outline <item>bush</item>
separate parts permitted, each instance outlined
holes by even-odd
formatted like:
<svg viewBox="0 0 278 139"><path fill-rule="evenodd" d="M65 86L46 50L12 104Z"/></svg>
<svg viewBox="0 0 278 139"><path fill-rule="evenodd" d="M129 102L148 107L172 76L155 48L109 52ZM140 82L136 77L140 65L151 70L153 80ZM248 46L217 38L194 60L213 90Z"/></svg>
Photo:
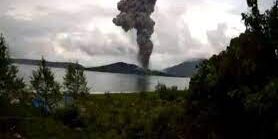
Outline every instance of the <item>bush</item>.
<svg viewBox="0 0 278 139"><path fill-rule="evenodd" d="M181 99L184 99L185 95L185 91L179 91L177 87L175 86L170 87L172 88L167 88L166 85L162 84L159 83L156 87L156 91L154 92L158 93L158 94L160 98L160 99L168 101L173 101Z"/></svg>
<svg viewBox="0 0 278 139"><path fill-rule="evenodd" d="M55 114L55 117L59 120L63 122L63 124L71 128L81 128L85 127L85 124L80 115L80 113L77 107L73 106L71 107L67 107L63 109L58 110Z"/></svg>

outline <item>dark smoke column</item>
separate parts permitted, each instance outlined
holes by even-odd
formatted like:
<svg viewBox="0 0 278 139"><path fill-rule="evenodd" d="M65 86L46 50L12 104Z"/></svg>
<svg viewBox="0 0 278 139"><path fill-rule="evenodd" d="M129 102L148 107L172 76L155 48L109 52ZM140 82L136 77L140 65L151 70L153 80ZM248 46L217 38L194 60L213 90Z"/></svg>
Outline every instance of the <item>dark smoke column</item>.
<svg viewBox="0 0 278 139"><path fill-rule="evenodd" d="M156 3L156 0L121 0L118 4L118 10L122 12L113 19L114 24L118 26L120 26L126 31L128 31L134 28L137 30L137 43L139 47L139 50L138 59L144 69L147 70L149 65L149 61L153 48L153 44L151 40L152 33L153 35L155 22L150 17L154 10L154 7Z"/></svg>

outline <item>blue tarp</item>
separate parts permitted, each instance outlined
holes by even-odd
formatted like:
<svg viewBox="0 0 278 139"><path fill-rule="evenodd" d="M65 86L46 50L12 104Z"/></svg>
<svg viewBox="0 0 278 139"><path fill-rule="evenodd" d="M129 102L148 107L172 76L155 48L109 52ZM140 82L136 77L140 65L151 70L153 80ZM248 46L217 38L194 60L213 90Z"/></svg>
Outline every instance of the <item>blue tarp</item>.
<svg viewBox="0 0 278 139"><path fill-rule="evenodd" d="M38 96L37 97L33 99L32 103L34 107L39 108L43 108L46 112L50 112L50 110L49 105L45 103L45 101L42 97Z"/></svg>

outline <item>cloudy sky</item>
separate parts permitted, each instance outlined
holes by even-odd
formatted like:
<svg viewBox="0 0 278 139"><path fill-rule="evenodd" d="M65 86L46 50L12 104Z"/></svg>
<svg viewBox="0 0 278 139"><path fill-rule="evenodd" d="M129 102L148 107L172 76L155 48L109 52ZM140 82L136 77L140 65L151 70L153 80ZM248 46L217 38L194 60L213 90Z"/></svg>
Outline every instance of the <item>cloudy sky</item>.
<svg viewBox="0 0 278 139"><path fill-rule="evenodd" d="M96 66L121 61L137 64L136 56L138 51L136 44L136 33L134 30L126 33L112 23L112 19L118 14L117 7L118 0L19 0L0 0L0 32L3 32L6 37L9 44L11 56L15 58L26 58L39 59L42 55L47 59L53 61L78 61L87 66ZM156 21L155 32L152 38L154 45L154 51L151 60L150 67L153 69L160 69L177 64L181 62L195 58L207 58L214 54L218 53L228 45L230 38L234 37L245 30L240 13L247 11L247 6L245 0L157 0L156 10L151 17ZM264 10L271 6L274 0L259 0L261 10Z"/></svg>

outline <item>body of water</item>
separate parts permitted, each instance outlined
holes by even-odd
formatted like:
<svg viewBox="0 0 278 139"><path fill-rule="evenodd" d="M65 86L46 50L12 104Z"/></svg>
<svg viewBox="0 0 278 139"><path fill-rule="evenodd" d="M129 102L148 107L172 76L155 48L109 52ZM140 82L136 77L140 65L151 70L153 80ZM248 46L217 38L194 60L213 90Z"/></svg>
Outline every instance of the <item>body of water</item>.
<svg viewBox="0 0 278 139"><path fill-rule="evenodd" d="M87 78L89 88L92 93L102 93L106 92L117 93L121 92L125 93L130 92L137 92L141 90L139 89L143 87L147 89L145 90L151 91L155 90L155 86L159 83L165 84L167 86L176 86L179 88L178 89L182 90L188 87L189 85L190 78L167 77L157 76L148 76L148 77L136 75L126 74L109 73L101 72L85 71L85 74ZM33 70L37 69L37 66L23 65L17 65L19 69L19 76L23 77L25 81L29 84L31 83L29 83L32 73ZM64 75L65 75L65 69L59 68L51 68L55 76L56 81L57 81L62 84Z"/></svg>

